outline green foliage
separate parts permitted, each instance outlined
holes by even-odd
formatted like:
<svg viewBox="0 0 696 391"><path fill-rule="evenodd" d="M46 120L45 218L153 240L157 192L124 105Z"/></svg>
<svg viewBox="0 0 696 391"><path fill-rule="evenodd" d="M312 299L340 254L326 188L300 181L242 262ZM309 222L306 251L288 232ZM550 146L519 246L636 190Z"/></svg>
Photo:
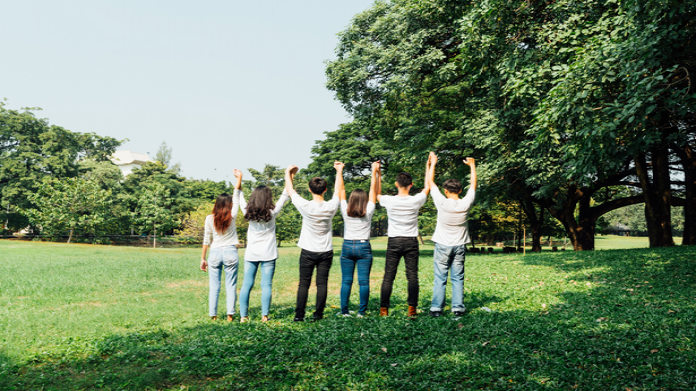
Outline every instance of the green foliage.
<svg viewBox="0 0 696 391"><path fill-rule="evenodd" d="M47 119L38 119L33 112L41 109L29 108L18 111L5 108L5 103L0 102L0 205L6 212L9 205L10 216L5 216L12 222L11 226L14 230L26 227L27 221L16 215L19 210L27 210L34 207L30 198L31 194L36 192L46 178L70 178L78 176L80 159L88 159L99 162L107 161L109 157L122 142L110 137L104 137L91 133L75 133L56 125L50 125Z"/></svg>
<svg viewBox="0 0 696 391"><path fill-rule="evenodd" d="M29 201L37 207L22 210L22 212L34 226L39 227L42 233L52 237L69 234L68 242L69 244L74 234L90 235L98 238L105 233L110 221L113 217L110 210L112 202L111 191L102 189L97 181L80 178L65 178L60 180L45 178L36 192L29 195Z"/></svg>
<svg viewBox="0 0 696 391"><path fill-rule="evenodd" d="M160 163L166 167L167 167L168 171L174 174L179 175L181 174L181 168L180 163L173 164L171 163L172 157L172 148L167 146L166 142L163 142L158 149L154 161Z"/></svg>
<svg viewBox="0 0 696 391"><path fill-rule="evenodd" d="M170 197L169 189L160 184L156 183L144 189L137 200L137 207L133 213L132 218L139 232L148 234L152 233L154 237L153 246L156 246L156 239L158 228L160 233L173 228L176 224L176 220L171 210L172 199Z"/></svg>

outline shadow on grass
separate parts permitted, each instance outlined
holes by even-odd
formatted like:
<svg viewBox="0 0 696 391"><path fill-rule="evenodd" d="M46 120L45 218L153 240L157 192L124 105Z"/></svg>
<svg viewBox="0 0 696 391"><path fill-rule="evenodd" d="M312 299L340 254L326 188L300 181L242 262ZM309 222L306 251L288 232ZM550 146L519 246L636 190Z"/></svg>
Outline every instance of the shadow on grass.
<svg viewBox="0 0 696 391"><path fill-rule="evenodd" d="M160 331L109 336L98 342L89 356L41 360L0 370L0 388L10 390L41 389L170 389L330 389L371 390L375 389L436 390L477 389L688 390L696 388L696 353L694 349L696 313L694 303L696 248L610 251L592 253L546 254L523 257L499 257L496 261L548 266L561 269L572 283L588 287L585 291L558 291L561 303L545 311L518 310L486 312L476 309L463 318L421 316L413 322L402 316L354 318L328 317L320 322L296 324L285 318L267 324L210 322L172 332ZM501 298L482 295L467 295L465 305L474 309Z"/></svg>

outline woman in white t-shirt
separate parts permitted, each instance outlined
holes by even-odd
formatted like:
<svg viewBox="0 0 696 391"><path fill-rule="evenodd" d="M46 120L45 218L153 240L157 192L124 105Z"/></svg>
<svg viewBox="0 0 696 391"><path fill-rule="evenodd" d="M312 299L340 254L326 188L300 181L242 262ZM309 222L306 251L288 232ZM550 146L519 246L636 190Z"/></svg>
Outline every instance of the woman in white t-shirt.
<svg viewBox="0 0 696 391"><path fill-rule="evenodd" d="M245 201L242 192L235 189L235 196L239 191L240 206L245 218L249 223L247 234L247 246L245 251L244 278L240 294L240 307L241 323L248 322L249 293L253 287L256 274L260 267L261 270L262 304L262 321L267 322L271 303L272 283L275 267L275 262L278 257L276 240L275 219L280 213L282 208L289 198L285 190L279 200L274 205L272 192L269 187L261 185L255 188L250 197L248 205ZM234 175L241 178L241 171L235 170Z"/></svg>
<svg viewBox="0 0 696 391"><path fill-rule="evenodd" d="M200 269L209 273L209 314L212 320L217 319L217 307L219 294L221 286L221 277L223 266L225 271L225 277L227 313L227 320L232 322L235 311L238 262L238 254L237 249L238 239L235 222L239 207L238 190L235 190L234 197L226 193L222 194L217 198L211 215L206 216L204 227L204 238ZM241 176L235 187L239 189L241 185ZM210 251L206 260L206 254L209 247Z"/></svg>
<svg viewBox="0 0 696 391"><path fill-rule="evenodd" d="M363 189L357 189L352 192L348 201L346 201L346 193L341 170L338 184L340 203L340 207L344 222L344 240L340 259L342 274L342 282L340 294L342 316L350 316L348 308L349 301L356 265L358 270L358 278L360 303L358 313L358 317L364 316L367 308L369 297L369 278L373 259L370 241L371 222L375 209L376 194L380 194L377 188L379 183L380 163L375 161L372 165L372 175L369 196Z"/></svg>

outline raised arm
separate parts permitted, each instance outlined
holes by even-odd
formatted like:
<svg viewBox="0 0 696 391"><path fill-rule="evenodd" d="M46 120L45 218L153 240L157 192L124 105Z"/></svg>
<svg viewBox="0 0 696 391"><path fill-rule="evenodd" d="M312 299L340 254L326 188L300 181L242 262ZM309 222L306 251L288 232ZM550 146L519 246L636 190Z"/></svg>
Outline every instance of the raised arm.
<svg viewBox="0 0 696 391"><path fill-rule="evenodd" d="M346 194L344 181L343 176L344 163L337 161L334 162L334 167L336 170L336 177L335 186L334 197L339 197L340 201L346 200Z"/></svg>
<svg viewBox="0 0 696 391"><path fill-rule="evenodd" d="M431 166L431 162L434 155L435 157L434 153L431 152L428 157L426 164L424 180L424 187L422 191L426 196L429 194L430 188L430 184L428 180L430 174Z"/></svg>
<svg viewBox="0 0 696 391"><path fill-rule="evenodd" d="M298 167L294 165L290 165L286 168L285 173L285 190L290 197L296 193L293 186L293 181L294 177L298 170Z"/></svg>
<svg viewBox="0 0 696 391"><path fill-rule="evenodd" d="M430 190L432 190L432 188L436 186L434 180L436 164L438 159L434 152L430 152L429 158L430 164L430 168L428 174L426 178L426 181Z"/></svg>
<svg viewBox="0 0 696 391"><path fill-rule="evenodd" d="M239 211L241 194L242 173L239 169L234 169L232 174L236 177L235 190L233 196L233 203L231 212L233 217L231 218L236 219Z"/></svg>
<svg viewBox="0 0 696 391"><path fill-rule="evenodd" d="M376 203L379 187L378 182L381 182L379 177L380 175L379 171L380 169L380 163L381 162L377 161L372 163L372 172L370 185L369 198L369 202Z"/></svg>
<svg viewBox="0 0 696 391"><path fill-rule="evenodd" d="M475 163L475 159L474 159L470 157L463 160L464 164L469 165L471 170L470 181L470 186L475 192L477 185L477 177Z"/></svg>
<svg viewBox="0 0 696 391"><path fill-rule="evenodd" d="M377 172L376 185L375 191L376 195L376 200L379 202L381 198L382 184L382 178L381 173L382 175L381 168L381 162L378 161L379 164Z"/></svg>

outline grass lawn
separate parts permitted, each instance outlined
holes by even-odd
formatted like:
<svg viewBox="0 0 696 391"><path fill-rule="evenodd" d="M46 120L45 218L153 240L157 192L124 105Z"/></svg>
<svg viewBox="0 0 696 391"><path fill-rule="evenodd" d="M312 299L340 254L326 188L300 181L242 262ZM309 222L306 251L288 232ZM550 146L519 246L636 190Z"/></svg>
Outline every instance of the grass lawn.
<svg viewBox="0 0 696 391"><path fill-rule="evenodd" d="M465 298L468 314L461 318L427 316L432 289L432 245L422 246L420 264L420 316L413 322L406 318L406 282L402 265L395 283L391 314L384 319L377 316L386 242L382 237L373 241L375 259L371 281L371 299L367 318L338 318L340 279L338 239L330 280L327 317L318 323L292 323L297 279L298 248L282 247L276 270L270 323L260 323L260 289L258 279L250 301L251 324L207 320L207 275L198 270L199 249L154 249L28 242L0 241L0 390L108 389L196 390L200 389L359 390L393 389L424 390L491 389L688 390L696 389L696 247L521 254L467 255ZM597 240L597 247L618 245L615 237ZM357 281L352 293L351 309L357 309ZM314 294L310 290L309 313L313 310ZM225 314L223 293L219 316Z"/></svg>

